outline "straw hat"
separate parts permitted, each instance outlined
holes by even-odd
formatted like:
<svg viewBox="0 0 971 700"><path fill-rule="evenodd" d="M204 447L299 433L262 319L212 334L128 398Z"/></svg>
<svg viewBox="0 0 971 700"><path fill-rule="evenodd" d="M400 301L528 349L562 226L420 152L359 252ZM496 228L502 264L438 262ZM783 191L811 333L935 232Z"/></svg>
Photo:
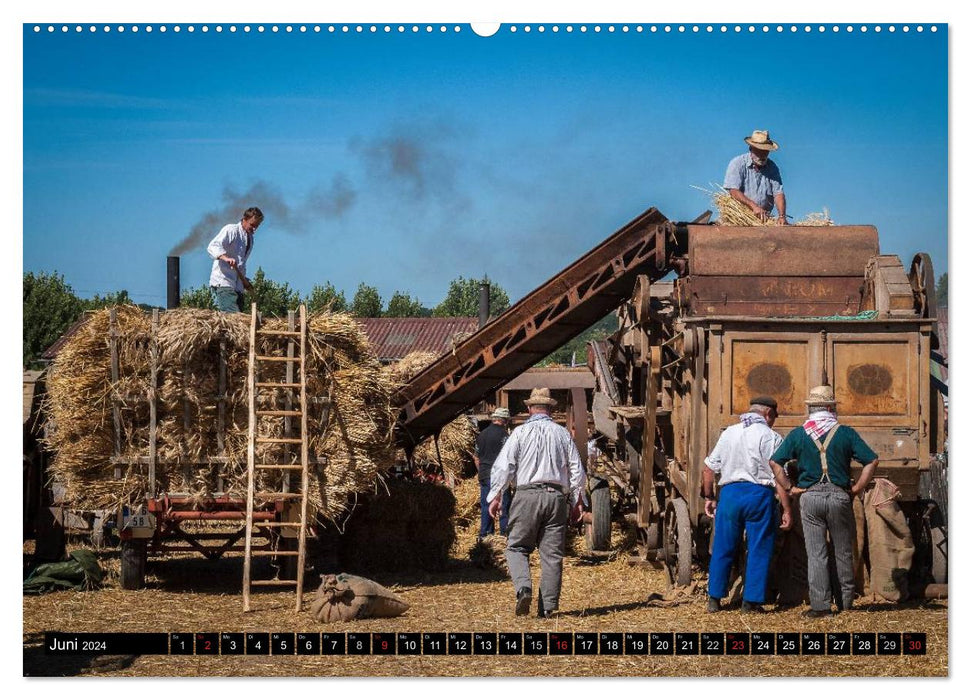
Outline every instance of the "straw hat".
<svg viewBox="0 0 971 700"><path fill-rule="evenodd" d="M507 420L511 417L508 408L500 407L495 409L493 413L490 416L491 419L503 419Z"/></svg>
<svg viewBox="0 0 971 700"><path fill-rule="evenodd" d="M546 405L551 407L556 405L557 401L550 396L550 390L547 388L534 388L531 392L530 397L523 402L528 406L537 405Z"/></svg>
<svg viewBox="0 0 971 700"><path fill-rule="evenodd" d="M808 399L804 402L808 405L831 405L835 406L837 404L833 387L828 385L822 385L814 388L810 391Z"/></svg>
<svg viewBox="0 0 971 700"><path fill-rule="evenodd" d="M771 140L770 136L768 131L760 130L755 130L750 137L747 137L743 140L748 144L760 150L769 151L774 151L779 148L779 144Z"/></svg>

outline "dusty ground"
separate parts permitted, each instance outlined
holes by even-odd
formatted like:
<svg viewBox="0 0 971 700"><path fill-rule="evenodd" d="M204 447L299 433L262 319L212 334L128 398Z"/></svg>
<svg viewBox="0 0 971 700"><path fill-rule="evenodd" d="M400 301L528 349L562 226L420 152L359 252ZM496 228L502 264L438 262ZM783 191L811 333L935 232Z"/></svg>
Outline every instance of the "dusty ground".
<svg viewBox="0 0 971 700"><path fill-rule="evenodd" d="M148 589L124 592L117 586L118 556L109 550L100 554L110 575L108 587L95 592L50 594L23 598L24 675L139 676L786 676L947 676L948 609L946 600L903 604L870 604L821 622L800 617L801 608L758 615L731 610L713 616L705 613L703 591L683 598L680 605L661 600L667 586L663 572L628 565L624 554L608 560L583 555L581 546L566 562L560 615L548 620L514 616L512 588L504 576L495 570L474 568L464 557L471 540L466 532L456 545L456 557L444 573L369 573L374 579L394 589L413 606L403 617L320 626L306 611L295 613L292 592L259 592L254 595L252 612L242 613L240 557L210 563L197 557L150 562ZM472 656L215 657L143 656L119 660L112 670L89 657L48 657L41 651L44 630L122 632L276 632L355 631L378 632L513 632L517 631L716 632L925 632L928 655L888 657L732 656L669 657L649 656L492 657ZM308 575L308 604L318 579Z"/></svg>

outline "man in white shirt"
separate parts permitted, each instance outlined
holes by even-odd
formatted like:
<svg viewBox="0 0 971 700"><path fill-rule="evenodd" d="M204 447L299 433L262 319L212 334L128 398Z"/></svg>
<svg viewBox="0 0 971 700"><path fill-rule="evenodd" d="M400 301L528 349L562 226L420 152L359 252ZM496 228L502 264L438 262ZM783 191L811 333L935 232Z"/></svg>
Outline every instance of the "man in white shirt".
<svg viewBox="0 0 971 700"><path fill-rule="evenodd" d="M547 388L536 388L525 402L531 417L511 433L492 466L489 514L497 519L501 506L502 492L510 486L517 488L510 510L506 560L517 595L515 615L528 615L532 597L532 583L528 557L534 549L539 548L541 568L538 615L547 618L558 608L567 530L571 514L574 520L579 520L583 510L582 497L587 478L577 448L569 432L553 421L549 414L556 402Z"/></svg>
<svg viewBox="0 0 971 700"><path fill-rule="evenodd" d="M213 259L210 283L217 309L224 312L243 311L244 291L252 287L246 276L246 263L252 251L254 234L265 217L258 207L251 207L245 210L240 223L225 225L208 245L207 251Z"/></svg>
<svg viewBox="0 0 971 700"><path fill-rule="evenodd" d="M761 396L752 399L748 411L740 416L740 422L725 429L705 463L703 475L703 494L705 498L705 513L716 520L709 571L708 594L708 612L720 611L720 599L727 596L730 572L744 532L748 549L746 563L742 610L748 612L763 612L761 605L765 602L769 568L773 551L777 524L775 494L778 493L783 506L782 529L791 527L791 513L788 495L776 482L769 460L783 439L771 429L777 416L777 402L771 397ZM714 475L719 474L719 497L716 508L714 489Z"/></svg>

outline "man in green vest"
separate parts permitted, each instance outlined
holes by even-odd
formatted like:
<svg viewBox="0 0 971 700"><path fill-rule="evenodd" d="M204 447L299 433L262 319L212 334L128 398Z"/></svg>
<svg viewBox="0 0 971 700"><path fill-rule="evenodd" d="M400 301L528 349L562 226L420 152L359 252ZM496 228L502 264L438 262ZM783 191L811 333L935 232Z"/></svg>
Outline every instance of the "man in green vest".
<svg viewBox="0 0 971 700"><path fill-rule="evenodd" d="M837 604L839 611L852 608L854 593L854 570L853 547L855 539L855 521L851 499L860 496L871 479L879 458L854 429L838 424L835 394L832 386L824 385L812 389L806 401L809 417L802 427L793 429L772 456L770 462L777 481L791 496L800 495L800 511L807 554L809 592L811 608L803 613L805 617L816 618L831 615L831 596L827 542L827 531L832 542L840 588ZM799 467L795 487L781 465L794 459ZM850 464L855 460L864 466L860 479L854 484L851 479Z"/></svg>

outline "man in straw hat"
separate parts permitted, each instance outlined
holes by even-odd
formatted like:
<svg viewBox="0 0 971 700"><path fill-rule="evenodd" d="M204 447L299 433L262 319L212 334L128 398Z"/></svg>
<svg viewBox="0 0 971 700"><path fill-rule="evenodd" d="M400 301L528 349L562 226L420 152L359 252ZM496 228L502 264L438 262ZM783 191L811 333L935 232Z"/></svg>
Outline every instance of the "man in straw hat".
<svg viewBox="0 0 971 700"><path fill-rule="evenodd" d="M763 221L767 221L774 206L777 211L777 222L783 225L787 224L786 211L786 201L779 169L775 162L769 159L768 154L778 149L780 145L771 139L768 131L757 130L743 140L749 145L749 151L732 159L728 166L723 187L736 200L748 207Z"/></svg>
<svg viewBox="0 0 971 700"><path fill-rule="evenodd" d="M776 481L768 461L783 440L772 428L777 416L777 403L772 397L759 396L752 399L747 412L740 415L739 422L726 428L720 436L712 452L705 460L703 475L703 488L706 515L715 518L714 539L709 567L708 612L720 611L720 599L728 595L730 572L744 532L747 540L747 552L742 612L763 612L761 605L766 601L768 577L778 523L775 495L777 491L783 507L781 527L786 530L792 525L789 497ZM716 508L714 489L714 475L719 474L719 497Z"/></svg>
<svg viewBox="0 0 971 700"><path fill-rule="evenodd" d="M530 418L512 432L496 459L492 469L489 512L495 517L499 514L502 492L510 486L517 487L510 511L508 544L506 551L507 563L516 592L515 615L528 615L532 598L532 582L529 565L529 555L538 545L542 572L538 600L538 615L547 618L558 608L567 530L571 514L578 521L583 509L582 496L586 478L577 448L569 432L551 419L550 410L556 404L548 388L536 388L525 402L529 409Z"/></svg>
<svg viewBox="0 0 971 700"><path fill-rule="evenodd" d="M854 429L837 423L835 391L827 384L812 389L806 402L809 415L802 427L792 430L772 456L771 465L779 484L793 496L800 495L801 518L807 554L809 592L811 608L803 613L807 617L824 617L832 614L827 532L832 542L840 591L837 601L839 611L852 608L854 593L854 570L853 547L855 539L855 523L852 498L861 495L869 482L878 463L878 457ZM794 487L781 465L790 460L797 460L798 476ZM860 479L852 484L850 466L852 459L864 465Z"/></svg>
<svg viewBox="0 0 971 700"><path fill-rule="evenodd" d="M491 423L476 437L476 452L474 459L478 472L480 487L480 528L479 539L495 532L494 519L489 513L489 502L488 495L490 490L492 466L508 436L508 424L510 417L509 408L499 407L490 415ZM504 492L499 523L500 532L505 535L508 531L508 519L511 497L511 493L508 489Z"/></svg>

